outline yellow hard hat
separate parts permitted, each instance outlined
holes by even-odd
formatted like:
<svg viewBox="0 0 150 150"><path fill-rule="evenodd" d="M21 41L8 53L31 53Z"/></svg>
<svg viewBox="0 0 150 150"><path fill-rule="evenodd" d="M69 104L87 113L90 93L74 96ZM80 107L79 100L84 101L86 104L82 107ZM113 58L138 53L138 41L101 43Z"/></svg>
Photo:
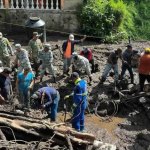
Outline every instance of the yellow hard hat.
<svg viewBox="0 0 150 150"><path fill-rule="evenodd" d="M150 52L150 48L145 48L145 53L149 53Z"/></svg>

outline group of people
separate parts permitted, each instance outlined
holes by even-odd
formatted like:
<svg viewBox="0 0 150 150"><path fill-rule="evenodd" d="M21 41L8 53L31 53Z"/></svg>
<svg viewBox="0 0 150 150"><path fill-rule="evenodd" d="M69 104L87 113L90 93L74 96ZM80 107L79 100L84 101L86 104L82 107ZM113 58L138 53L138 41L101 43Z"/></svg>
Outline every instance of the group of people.
<svg viewBox="0 0 150 150"><path fill-rule="evenodd" d="M55 72L53 65L53 60L55 56L53 54L52 49L50 44L45 44L43 45L41 41L37 32L33 32L33 39L30 40L28 45L30 49L26 50L22 48L21 44L15 44L15 50L13 51L9 41L3 37L2 33L0 33L0 51L1 55L0 78L0 100L2 101L9 102L10 97L13 93L10 75L12 72L10 61L11 59L9 54L15 55L14 66L17 66L17 77L15 86L16 92L19 96L19 101L23 104L25 108L30 109L30 98L35 99L38 103L40 108L46 111L48 115L51 119L51 121L56 121L58 104L60 99L59 92L55 89L51 87L45 87L41 88L34 92L34 94L30 97L30 90L33 86L38 75L38 70L40 70L40 82L41 84L45 73L46 69L51 73L56 83ZM70 95L66 96L65 99L73 95L74 102L71 109L73 114L72 125L77 131L84 131L84 111L86 106L87 92L87 86L85 81L80 79L79 74L79 70L85 70L89 77L91 82L92 78L91 77L91 73L90 62L92 65L92 72L94 72L94 58L90 49L85 46L79 56L75 51L74 53L74 45L83 42L87 36L80 40L74 40L74 35L69 35L69 40L65 41L62 46L64 57L63 76L68 75L69 69L73 68L74 72L71 75L71 80L75 83L75 87L73 91ZM33 62L33 69L32 69L30 60Z"/></svg>
<svg viewBox="0 0 150 150"><path fill-rule="evenodd" d="M28 51L22 48L21 44L15 44L15 51L12 50L10 43L7 38L2 37L4 36L0 32L0 60L1 58L0 67L0 101L9 101L10 97L9 97L13 92L11 84L11 79L9 75L12 72L10 62L10 58L9 54L16 55L15 59L14 64L18 67L16 85L15 83L16 93L19 93L21 103L28 109L30 109L30 90L33 86L38 75L38 70L40 70L40 83L42 83L43 79L46 69L51 73L55 83L56 79L53 63L54 55L50 44L43 44L39 38L38 32L33 32L33 39L30 40L28 45L29 49ZM85 70L85 71L89 78L90 82L92 81L92 75L96 70L94 62L94 58L93 53L88 47L83 47L83 48L79 55L78 53L74 51L74 45L82 42L86 39L86 35L80 40L74 40L74 35L69 35L69 40L65 41L62 46L64 66L63 67L63 76L67 76L72 66L73 72L70 78L75 84L73 91L70 95L65 96L65 100L73 95L73 104L71 108L72 114L72 127L76 129L77 131L82 132L84 131L84 112L86 107L87 95L87 85L85 81L80 78L80 71ZM146 48L142 57L136 50L132 50L132 46L133 45L129 44L124 52L119 48L111 52L109 56L101 79L101 83L105 82L107 76L110 70L113 69L115 74L115 81L117 84L119 79L118 66L118 58L120 58L122 62L122 69L120 79L122 79L127 69L128 70L131 78L131 83L134 83L133 66L136 65L132 62L134 54L137 54L140 58L139 70L140 88L143 92L144 84L146 78L149 83L150 81L150 48ZM34 92L31 98L38 102L39 109L46 111L52 122L56 121L58 104L60 99L60 95L58 91L51 87L43 87ZM34 62L33 63L34 72L33 72L30 61Z"/></svg>
<svg viewBox="0 0 150 150"><path fill-rule="evenodd" d="M117 50L112 51L108 57L106 65L103 73L101 79L101 83L105 82L107 76L110 70L113 69L114 71L115 77L115 81L117 85L118 83L119 78L118 65L118 58L120 58L122 62L122 70L120 76L120 80L122 80L124 75L127 69L129 71L131 82L131 84L134 84L134 79L133 68L136 67L138 68L139 75L139 79L140 91L143 91L144 89L144 84L147 79L148 84L149 82L150 84L150 48L145 48L144 52L141 55L138 50L133 50L131 44L129 44L128 43L127 48L122 55L122 51L119 47Z"/></svg>

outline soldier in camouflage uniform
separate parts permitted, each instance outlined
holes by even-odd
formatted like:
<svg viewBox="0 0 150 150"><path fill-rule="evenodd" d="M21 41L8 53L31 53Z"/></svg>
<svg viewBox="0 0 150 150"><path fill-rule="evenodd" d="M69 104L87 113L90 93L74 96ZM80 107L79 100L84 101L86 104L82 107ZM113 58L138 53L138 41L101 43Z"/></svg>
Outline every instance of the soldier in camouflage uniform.
<svg viewBox="0 0 150 150"><path fill-rule="evenodd" d="M3 63L4 66L9 67L10 67L10 61L9 52L10 51L12 57L13 55L13 53L12 48L10 44L10 43L6 37L5 39L0 31L0 59ZM9 48L9 51L8 50Z"/></svg>
<svg viewBox="0 0 150 150"><path fill-rule="evenodd" d="M22 49L20 44L16 44L15 47L16 51L16 55L15 64L17 64L18 68L18 70L17 74L18 74L22 72L24 68L29 68L31 73L34 75L33 71L32 70L31 65L29 60L27 51L24 49Z"/></svg>
<svg viewBox="0 0 150 150"><path fill-rule="evenodd" d="M38 63L38 56L39 50L40 52L43 48L41 40L37 37L39 37L38 32L33 32L33 40L32 38L29 42L29 45L28 43L30 50L29 48L29 52L31 59L32 61L33 59L34 67L34 68L36 72L35 76L37 76L38 72L38 69L40 65L40 63Z"/></svg>
<svg viewBox="0 0 150 150"><path fill-rule="evenodd" d="M48 68L49 72L53 75L54 81L55 82L56 82L54 68L52 62L53 64L53 53L52 53L50 44L46 44L45 43L44 48L43 50L39 52L38 58L41 60L42 60L41 71L40 78L40 82L42 82L42 78L43 79L46 68Z"/></svg>

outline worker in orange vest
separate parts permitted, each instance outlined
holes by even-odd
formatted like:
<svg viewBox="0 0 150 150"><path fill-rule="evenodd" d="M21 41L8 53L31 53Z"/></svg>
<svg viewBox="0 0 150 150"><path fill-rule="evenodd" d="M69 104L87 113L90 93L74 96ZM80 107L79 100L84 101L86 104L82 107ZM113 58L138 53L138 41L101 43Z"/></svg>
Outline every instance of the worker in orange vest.
<svg viewBox="0 0 150 150"><path fill-rule="evenodd" d="M71 65L71 60L72 60L71 56L74 51L74 45L77 44L81 43L82 42L86 39L86 36L85 36L80 40L74 40L74 35L72 34L69 35L69 40L65 41L62 46L63 51L64 55L64 62L63 71L63 75L68 74L70 65Z"/></svg>

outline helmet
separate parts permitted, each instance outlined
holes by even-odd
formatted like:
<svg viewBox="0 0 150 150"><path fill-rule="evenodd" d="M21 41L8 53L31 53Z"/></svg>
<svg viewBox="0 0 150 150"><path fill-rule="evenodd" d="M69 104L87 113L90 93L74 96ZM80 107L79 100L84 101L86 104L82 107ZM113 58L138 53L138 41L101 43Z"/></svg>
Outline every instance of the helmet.
<svg viewBox="0 0 150 150"><path fill-rule="evenodd" d="M150 52L150 48L145 48L145 53L149 53Z"/></svg>
<svg viewBox="0 0 150 150"><path fill-rule="evenodd" d="M69 40L72 41L74 41L74 35L72 34L69 35Z"/></svg>
<svg viewBox="0 0 150 150"><path fill-rule="evenodd" d="M79 55L75 52L71 54L73 55L71 56L72 58L76 56L77 56Z"/></svg>

